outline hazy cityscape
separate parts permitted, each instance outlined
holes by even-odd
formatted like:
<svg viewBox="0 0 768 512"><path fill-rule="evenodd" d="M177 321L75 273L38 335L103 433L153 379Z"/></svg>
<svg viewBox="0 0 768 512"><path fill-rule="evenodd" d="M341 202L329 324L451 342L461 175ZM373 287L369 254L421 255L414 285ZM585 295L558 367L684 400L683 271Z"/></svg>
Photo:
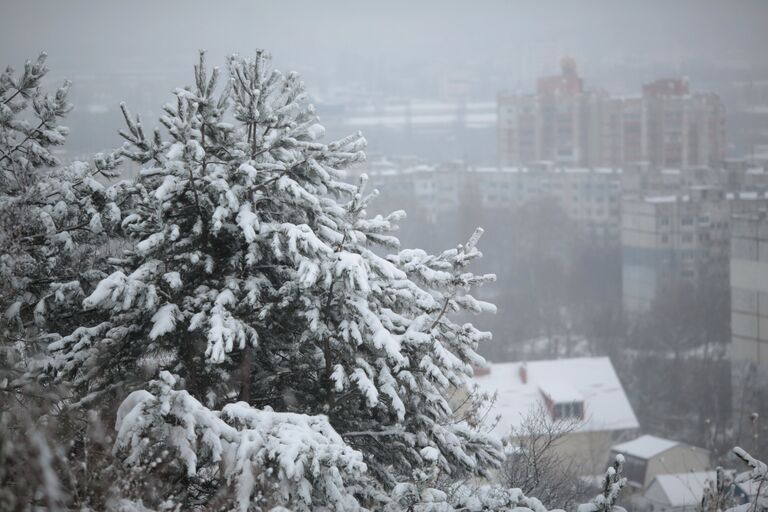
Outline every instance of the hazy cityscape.
<svg viewBox="0 0 768 512"><path fill-rule="evenodd" d="M287 510L675 512L768 512L768 412L768 4L757 0L648 1L292 2L235 1L215 6L197 2L0 2L0 91L0 276L0 510L243 510Z"/></svg>

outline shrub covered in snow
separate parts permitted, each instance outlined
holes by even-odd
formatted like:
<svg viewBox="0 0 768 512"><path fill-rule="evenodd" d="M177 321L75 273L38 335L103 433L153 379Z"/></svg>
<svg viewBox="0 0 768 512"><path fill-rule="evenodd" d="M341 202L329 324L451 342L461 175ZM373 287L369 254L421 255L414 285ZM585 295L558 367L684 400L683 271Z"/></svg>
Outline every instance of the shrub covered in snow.
<svg viewBox="0 0 768 512"><path fill-rule="evenodd" d="M157 453L169 449L178 461L179 478L202 479L219 478L239 510L276 503L290 504L297 510L312 510L314 503L324 503L336 509L351 509L357 506L350 484L359 480L366 468L360 453L347 446L323 416L273 412L269 408L258 410L241 401L225 405L220 412L204 406L184 390L174 390L175 380L168 372L161 372L159 381L150 382L150 392L143 390L134 391L125 399L117 412L115 453L125 455L125 463L151 474L156 466Z"/></svg>

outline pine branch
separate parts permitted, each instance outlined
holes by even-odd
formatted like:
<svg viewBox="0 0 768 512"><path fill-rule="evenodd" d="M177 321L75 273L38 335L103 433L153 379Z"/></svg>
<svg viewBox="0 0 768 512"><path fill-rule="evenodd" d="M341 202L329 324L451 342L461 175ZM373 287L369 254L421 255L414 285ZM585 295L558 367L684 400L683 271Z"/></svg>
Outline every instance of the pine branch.
<svg viewBox="0 0 768 512"><path fill-rule="evenodd" d="M31 132L26 136L24 140L6 153L4 153L0 159L0 163L7 158L10 160L12 154L20 148L27 142L36 134L38 133L40 129L45 125L45 121L41 121L39 125Z"/></svg>
<svg viewBox="0 0 768 512"><path fill-rule="evenodd" d="M7 105L12 100L19 94L22 93L22 89L15 87L16 91L15 93L5 100L3 101L3 105Z"/></svg>

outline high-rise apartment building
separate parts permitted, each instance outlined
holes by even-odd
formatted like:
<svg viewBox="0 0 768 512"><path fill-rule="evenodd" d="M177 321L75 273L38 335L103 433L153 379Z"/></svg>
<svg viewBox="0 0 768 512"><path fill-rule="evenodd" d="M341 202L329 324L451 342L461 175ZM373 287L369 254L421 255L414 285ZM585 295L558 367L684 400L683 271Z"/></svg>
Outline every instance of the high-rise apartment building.
<svg viewBox="0 0 768 512"><path fill-rule="evenodd" d="M691 92L686 79L662 79L645 85L641 97L614 97L602 90L586 90L572 59L563 59L560 74L539 79L536 94L500 94L497 99L499 165L525 165L546 160L562 166L619 167L638 162L647 162L659 168L718 167L724 159L724 110L718 95L711 93Z"/></svg>
<svg viewBox="0 0 768 512"><path fill-rule="evenodd" d="M645 85L643 89L643 101L646 110L647 134L647 159L652 165L662 168L712 167L721 165L724 159L724 109L718 96L713 93L691 93L686 79L662 79Z"/></svg>
<svg viewBox="0 0 768 512"><path fill-rule="evenodd" d="M542 78L538 81L536 94L501 94L498 98L498 144L501 162L510 165L527 164L539 161L549 161L568 166L584 165L588 159L585 150L583 141L585 133L585 107L588 107L581 77L578 76L575 65L571 59L565 59L561 62L562 74Z"/></svg>

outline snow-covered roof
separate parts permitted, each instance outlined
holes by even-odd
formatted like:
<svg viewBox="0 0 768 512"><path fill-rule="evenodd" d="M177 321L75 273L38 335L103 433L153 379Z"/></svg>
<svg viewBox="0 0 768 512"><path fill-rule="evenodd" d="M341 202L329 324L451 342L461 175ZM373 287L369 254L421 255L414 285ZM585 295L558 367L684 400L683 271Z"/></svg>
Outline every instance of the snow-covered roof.
<svg viewBox="0 0 768 512"><path fill-rule="evenodd" d="M605 167L590 168L580 167L559 167L552 170L553 175L558 173L567 174L618 174L623 172L622 169Z"/></svg>
<svg viewBox="0 0 768 512"><path fill-rule="evenodd" d="M643 459L648 459L666 451L673 447L677 446L681 443L651 435L643 435L633 440L612 446L613 451L624 454L629 455Z"/></svg>
<svg viewBox="0 0 768 512"><path fill-rule="evenodd" d="M679 200L683 201L687 201L689 196L664 195L666 196L649 196L644 198L645 202L650 203L673 203Z"/></svg>
<svg viewBox="0 0 768 512"><path fill-rule="evenodd" d="M594 168L593 171L594 172L598 174L622 174L624 169L618 168L597 167L599 168Z"/></svg>
<svg viewBox="0 0 768 512"><path fill-rule="evenodd" d="M647 196L642 199L647 203L652 203L654 204L663 203L687 202L691 200L689 195L660 195L656 196ZM745 192L731 193L726 193L725 198L729 200L760 200L768 198L768 193L764 192L750 191ZM713 188L707 187L702 187L698 190L710 190Z"/></svg>
<svg viewBox="0 0 768 512"><path fill-rule="evenodd" d="M764 192L750 191L740 192L734 197L742 200L756 200L768 198L768 194Z"/></svg>
<svg viewBox="0 0 768 512"><path fill-rule="evenodd" d="M698 505L701 501L706 482L716 478L716 472L712 471L706 472L698 472L657 475L654 480L656 484L660 487L667 499L669 505L675 507L693 506Z"/></svg>
<svg viewBox="0 0 768 512"><path fill-rule="evenodd" d="M584 401L584 397L571 383L556 379L550 379L539 383L538 386L539 390L546 395L555 403L574 402Z"/></svg>
<svg viewBox="0 0 768 512"><path fill-rule="evenodd" d="M511 428L519 428L524 418L544 405L544 392L555 402L565 402L584 401L584 420L577 425L576 431L597 431L634 429L638 427L638 421L608 357L586 357L513 363L490 364L490 373L474 377L480 391L498 394L488 417L501 416L495 431L501 434L507 434ZM520 368L525 365L526 382L522 382Z"/></svg>

